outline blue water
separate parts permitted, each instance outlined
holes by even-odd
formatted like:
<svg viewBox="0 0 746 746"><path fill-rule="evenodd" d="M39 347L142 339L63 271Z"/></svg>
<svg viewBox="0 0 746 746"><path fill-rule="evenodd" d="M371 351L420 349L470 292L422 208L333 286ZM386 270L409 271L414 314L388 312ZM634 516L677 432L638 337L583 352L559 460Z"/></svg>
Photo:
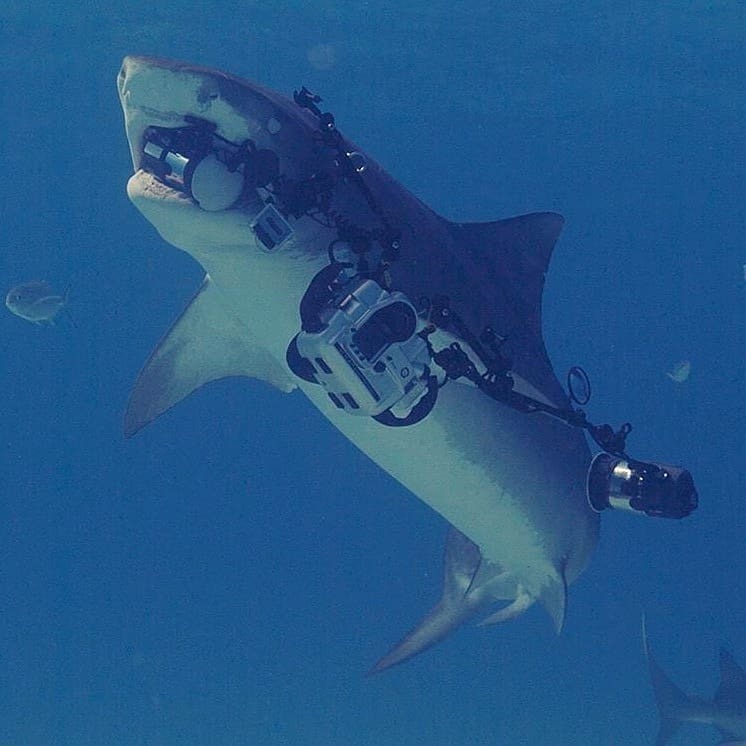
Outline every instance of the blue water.
<svg viewBox="0 0 746 746"><path fill-rule="evenodd" d="M71 288L70 315L50 330L1 314L2 429L0 452L0 744L20 745L492 746L496 744L649 744L656 733L657 715L640 641L640 614L645 610L656 656L685 690L710 697L717 686L717 648L723 642L746 664L744 351L746 347L745 134L746 5L739 2L576 2L335 2L328 0L276 4L255 2L131 3L116 9L10 0L0 10L0 87L3 229L0 274L4 288L35 278ZM581 362L593 377L592 419L635 424L629 447L639 456L688 465L699 483L701 507L681 523L605 514L601 543L590 568L572 588L566 628L558 639L539 608L510 624L485 630L467 626L428 654L374 679L362 675L437 599L445 523L349 445L300 395L284 396L255 381L222 381L201 390L132 440L123 440L120 422L131 384L147 355L201 281L200 267L161 240L125 197L131 166L114 82L122 56L152 54L223 68L288 93L303 84L322 93L341 129L433 208L453 220L489 220L544 208L560 211L567 221L549 271L544 303L545 340L558 372ZM709 744L717 739L715 730L691 724L671 744ZM677 385L664 374L683 358L693 362L690 380Z"/></svg>

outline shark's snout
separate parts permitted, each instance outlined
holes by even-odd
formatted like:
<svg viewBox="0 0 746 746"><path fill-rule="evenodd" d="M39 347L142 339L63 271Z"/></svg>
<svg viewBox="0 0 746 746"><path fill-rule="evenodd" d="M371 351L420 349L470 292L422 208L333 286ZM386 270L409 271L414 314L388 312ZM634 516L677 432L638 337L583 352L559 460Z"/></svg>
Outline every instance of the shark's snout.
<svg viewBox="0 0 746 746"><path fill-rule="evenodd" d="M249 81L211 69L152 57L128 56L123 59L117 78L117 87L125 118L125 123L134 169L142 168L146 132L153 127L176 129L200 122L225 142L239 144L249 141L258 148L270 148L280 157L286 154L295 162L300 157L297 153L287 154L299 141L304 140L311 128L297 127L298 110L287 111L289 102L282 97Z"/></svg>
<svg viewBox="0 0 746 746"><path fill-rule="evenodd" d="M284 161L287 175L303 160L291 153L309 137L301 128L290 126L285 101L252 83L221 72L157 58L128 56L123 60L117 80L134 171L127 188L130 199L167 240L183 247L211 244L220 236L220 242L253 246L257 235L263 247L275 246L292 233L283 218L274 208L264 206L257 192L278 177L280 160Z"/></svg>
<svg viewBox="0 0 746 746"><path fill-rule="evenodd" d="M154 59L141 57L129 56L124 58L117 79L117 85L120 98L125 109L147 109L155 116L162 117L165 113L163 105L163 86L169 83L176 91L181 86L174 86L176 69L172 64L171 73ZM187 103L182 95L182 103Z"/></svg>

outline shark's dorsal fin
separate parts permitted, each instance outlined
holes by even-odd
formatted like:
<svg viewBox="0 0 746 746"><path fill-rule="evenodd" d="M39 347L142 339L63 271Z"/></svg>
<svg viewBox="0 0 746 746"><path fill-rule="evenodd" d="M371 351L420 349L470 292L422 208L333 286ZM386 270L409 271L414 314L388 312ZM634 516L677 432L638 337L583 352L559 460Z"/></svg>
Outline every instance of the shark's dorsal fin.
<svg viewBox="0 0 746 746"><path fill-rule="evenodd" d="M721 648L719 657L720 669L720 684L714 698L714 703L725 711L743 712L746 707L746 671L736 662L731 653L724 648ZM720 743L724 746L728 744L742 744L746 742L741 738L742 734L728 728L726 723L715 725L723 738Z"/></svg>
<svg viewBox="0 0 746 746"><path fill-rule="evenodd" d="M124 423L125 436L129 437L194 391L208 382L231 376L247 376L261 379L284 391L291 391L295 386L290 377L276 360L254 340L248 329L234 316L207 274L201 287L159 343L138 376L127 406Z"/></svg>
<svg viewBox="0 0 746 746"><path fill-rule="evenodd" d="M566 398L553 373L543 342L541 327L541 305L545 276L554 246L565 222L561 215L549 212L539 212L487 223L449 223L450 230L458 248L457 262L464 265L464 277L480 278L478 286L463 287L462 292L479 298L480 316L469 320L478 334L486 326L491 326L498 334L507 335L515 370L552 400L559 402ZM459 291L455 287L450 296L457 297ZM465 308L475 304L472 300L464 303Z"/></svg>
<svg viewBox="0 0 746 746"><path fill-rule="evenodd" d="M718 705L736 705L741 708L746 707L746 673L726 649L720 648L720 683L714 699Z"/></svg>
<svg viewBox="0 0 746 746"><path fill-rule="evenodd" d="M473 223L451 223L451 227L458 242L476 254L485 265L492 266L495 273L504 276L508 273L518 275L542 274L547 271L552 252L565 221L561 215L551 212L537 212L489 222ZM530 292L523 295L533 304L538 298L529 298Z"/></svg>

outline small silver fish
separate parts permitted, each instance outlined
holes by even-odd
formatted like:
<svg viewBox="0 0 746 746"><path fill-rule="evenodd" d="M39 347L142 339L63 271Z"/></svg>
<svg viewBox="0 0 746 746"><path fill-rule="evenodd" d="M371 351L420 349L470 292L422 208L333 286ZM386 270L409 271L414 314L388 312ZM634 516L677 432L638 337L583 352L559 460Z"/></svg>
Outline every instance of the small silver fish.
<svg viewBox="0 0 746 746"><path fill-rule="evenodd" d="M40 325L53 325L55 316L66 306L69 292L69 287L63 295L55 294L50 285L45 281L31 281L14 287L7 293L5 305L14 315Z"/></svg>

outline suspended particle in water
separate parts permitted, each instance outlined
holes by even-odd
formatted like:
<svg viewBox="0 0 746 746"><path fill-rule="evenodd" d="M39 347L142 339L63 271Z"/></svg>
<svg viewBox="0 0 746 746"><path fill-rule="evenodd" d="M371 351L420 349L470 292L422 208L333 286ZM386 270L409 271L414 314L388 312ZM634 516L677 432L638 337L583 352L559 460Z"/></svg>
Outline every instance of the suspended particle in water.
<svg viewBox="0 0 746 746"><path fill-rule="evenodd" d="M672 370L666 373L667 376L676 383L684 383L688 378L691 371L691 361L685 360L677 363L673 366Z"/></svg>
<svg viewBox="0 0 746 746"><path fill-rule="evenodd" d="M330 70L336 63L335 51L333 45L321 43L314 46L309 49L307 55L308 60L311 66L319 70Z"/></svg>

